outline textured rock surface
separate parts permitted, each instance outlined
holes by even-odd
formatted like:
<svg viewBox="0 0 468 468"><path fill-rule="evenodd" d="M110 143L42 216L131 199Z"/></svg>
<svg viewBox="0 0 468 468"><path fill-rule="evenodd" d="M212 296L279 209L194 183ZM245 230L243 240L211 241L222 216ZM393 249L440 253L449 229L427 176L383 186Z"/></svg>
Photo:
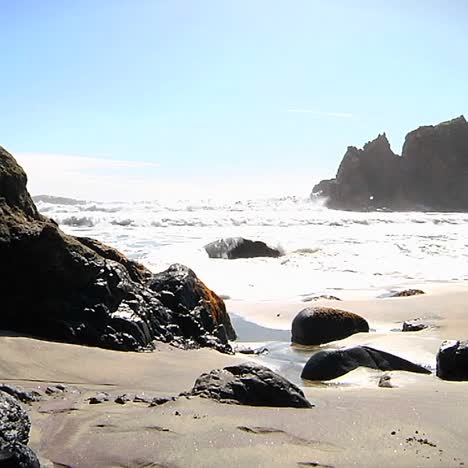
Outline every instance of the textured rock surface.
<svg viewBox="0 0 468 468"><path fill-rule="evenodd" d="M362 150L353 147L349 147L340 165L335 179L324 180L315 186L312 195L327 197L326 205L331 208L349 210L371 210L375 209L408 210L468 211L468 124L463 116L435 126L425 126L411 132L406 137L401 157L393 154L385 134L365 145Z"/></svg>
<svg viewBox="0 0 468 468"><path fill-rule="evenodd" d="M225 332L235 337L232 327L227 331L228 319L222 300L213 295L207 298L201 287L192 293L192 302L197 303L195 309L175 301L168 307L166 297L148 287L148 282L154 285L150 272L144 267L130 260L116 250L90 238L78 238L64 234L53 221L40 215L26 189L26 175L9 153L0 147L0 279L0 295L2 299L2 312L0 316L0 327L49 339L121 350L137 350L150 346L155 339L187 347L208 346L231 353Z"/></svg>
<svg viewBox="0 0 468 468"><path fill-rule="evenodd" d="M221 336L223 332L220 327L224 328L225 333L228 339L232 340L236 340L236 334L232 325L223 300L200 280L192 270L181 264L173 264L166 271L153 275L148 284L149 288L159 294L161 302L167 307L182 314L188 311L199 316L198 321L202 322L204 329L209 332L217 334Z"/></svg>
<svg viewBox="0 0 468 468"><path fill-rule="evenodd" d="M255 406L309 408L313 406L305 399L303 392L293 384L264 366L249 363L245 363L214 370L207 374L202 374L196 381L190 393L191 395L214 399L224 403L248 405Z"/></svg>
<svg viewBox="0 0 468 468"><path fill-rule="evenodd" d="M291 342L303 345L317 345L328 342L345 338L353 334L360 332L369 332L369 326L366 320L358 315L353 313L338 309L323 307L311 307L302 310L297 314L292 323L291 334Z"/></svg>
<svg viewBox="0 0 468 468"><path fill-rule="evenodd" d="M462 381L468 380L468 340L452 340L443 342L438 352L437 357L436 375L440 378L445 380Z"/></svg>
<svg viewBox="0 0 468 468"><path fill-rule="evenodd" d="M0 391L0 467L23 468L39 468L39 463L35 454L27 446L29 439L30 423L28 415L20 406L14 398Z"/></svg>
<svg viewBox="0 0 468 468"><path fill-rule="evenodd" d="M320 351L311 356L304 368L301 375L303 379L313 380L317 381L334 379L343 375L361 366L386 371L399 370L427 374L432 373L425 368L395 355L366 346L357 346L355 347L338 350L328 350Z"/></svg>
<svg viewBox="0 0 468 468"><path fill-rule="evenodd" d="M263 242L259 241L253 241L239 237L237 238L229 238L218 240L206 245L205 249L210 258L224 258L229 259L261 257L278 257L283 254L277 249L272 248L268 246Z"/></svg>

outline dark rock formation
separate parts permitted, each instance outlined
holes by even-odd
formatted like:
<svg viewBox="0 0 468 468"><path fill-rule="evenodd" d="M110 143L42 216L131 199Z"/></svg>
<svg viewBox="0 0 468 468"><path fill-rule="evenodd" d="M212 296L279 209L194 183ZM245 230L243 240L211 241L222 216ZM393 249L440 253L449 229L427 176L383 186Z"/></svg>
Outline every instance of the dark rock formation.
<svg viewBox="0 0 468 468"><path fill-rule="evenodd" d="M278 257L283 254L277 249L272 248L268 246L263 242L250 240L239 237L236 238L229 238L218 240L206 245L205 249L210 258L220 258L231 259L242 258L265 257Z"/></svg>
<svg viewBox="0 0 468 468"><path fill-rule="evenodd" d="M366 320L358 315L353 313L338 309L323 307L311 307L302 310L297 314L292 323L291 335L291 342L303 345L317 345L328 342L345 338L353 334L360 332L369 332L369 326Z"/></svg>
<svg viewBox="0 0 468 468"><path fill-rule="evenodd" d="M35 454L27 446L29 439L30 423L28 415L20 406L15 399L5 393L0 392L0 467L23 468L39 468L40 464Z"/></svg>
<svg viewBox="0 0 468 468"><path fill-rule="evenodd" d="M264 366L248 363L244 363L210 371L210 374L202 374L196 381L190 393L191 395L214 399L224 403L258 406L283 407L308 408L312 406L305 398L303 392L293 384Z"/></svg>
<svg viewBox="0 0 468 468"><path fill-rule="evenodd" d="M402 329L403 332L413 332L420 331L424 329L428 328L428 325L424 323L419 319L412 319L414 320L410 320L403 322Z"/></svg>
<svg viewBox="0 0 468 468"><path fill-rule="evenodd" d="M158 274L153 281L151 272L114 249L88 238L79 238L64 234L53 221L39 214L26 188L26 174L8 152L0 147L0 295L2 299L2 312L0 316L0 327L48 339L121 350L137 350L151 346L152 340L159 340L185 347L209 346L225 352L232 352L226 336L235 337L222 301L201 283L191 291L190 302L179 304L175 299L169 304L168 296L172 286L164 287ZM193 272L186 279L194 284L198 281ZM178 273L174 284L183 284ZM182 268L179 266L171 270L175 274ZM175 295L185 300L184 293ZM169 281L170 273L164 277Z"/></svg>
<svg viewBox="0 0 468 468"><path fill-rule="evenodd" d="M462 115L456 119L433 126L421 127L407 135L403 148L401 157L393 154L385 134L366 144L362 150L353 147L349 147L340 165L335 179L323 180L313 188L312 196L326 197L326 203L329 208L348 210L372 210L377 209L404 210L468 211L468 124Z"/></svg>
<svg viewBox="0 0 468 468"><path fill-rule="evenodd" d="M148 287L159 294L160 301L167 307L181 314L190 311L198 317L197 322L201 322L204 330L218 335L224 343L223 333L231 340L236 340L236 334L232 325L223 300L200 280L192 270L181 264L174 264L164 271L154 275L148 283Z"/></svg>
<svg viewBox="0 0 468 468"><path fill-rule="evenodd" d="M452 340L443 342L438 352L437 357L436 375L440 378L445 380L460 381L464 381L468 380L468 340Z"/></svg>
<svg viewBox="0 0 468 468"><path fill-rule="evenodd" d="M328 350L320 351L312 355L306 364L300 376L304 379L318 381L335 379L361 366L386 371L399 370L418 373L428 374L432 373L425 368L392 354L366 346L357 346L355 347L338 350Z"/></svg>
<svg viewBox="0 0 468 468"><path fill-rule="evenodd" d="M396 297L408 297L412 296L425 294L424 291L417 289L409 289L397 292L396 292L388 296L393 298Z"/></svg>

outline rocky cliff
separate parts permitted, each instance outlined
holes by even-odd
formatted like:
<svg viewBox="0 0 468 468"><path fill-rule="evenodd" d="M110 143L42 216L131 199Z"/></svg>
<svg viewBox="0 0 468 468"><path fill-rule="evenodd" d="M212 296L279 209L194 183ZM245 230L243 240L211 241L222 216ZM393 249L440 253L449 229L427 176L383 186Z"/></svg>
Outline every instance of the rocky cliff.
<svg viewBox="0 0 468 468"><path fill-rule="evenodd" d="M24 333L43 338L123 350L136 350L150 347L154 339L185 347L207 346L229 352L228 338L235 339L235 334L222 300L202 283L190 269L177 264L162 275L154 275L143 266L127 258L119 252L94 240L67 235L60 230L54 221L39 214L26 188L27 178L23 170L6 150L0 147L0 294L1 300L0 329Z"/></svg>
<svg viewBox="0 0 468 468"><path fill-rule="evenodd" d="M340 165L335 178L322 181L313 188L312 197L325 197L328 208L348 210L372 210L376 209L407 210L468 211L468 122L461 116L455 119L432 126L425 126L409 133L406 137L401 156L396 155L391 149L385 134L366 144L363 149L349 147Z"/></svg>

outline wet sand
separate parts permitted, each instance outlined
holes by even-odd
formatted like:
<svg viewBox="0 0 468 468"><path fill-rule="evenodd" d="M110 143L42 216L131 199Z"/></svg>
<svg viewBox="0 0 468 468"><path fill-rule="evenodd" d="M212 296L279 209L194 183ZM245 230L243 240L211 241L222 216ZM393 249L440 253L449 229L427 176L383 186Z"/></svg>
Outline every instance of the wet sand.
<svg viewBox="0 0 468 468"><path fill-rule="evenodd" d="M238 314L239 334L255 344L270 346L271 353L260 357L223 355L213 350L184 351L160 344L154 353L123 353L12 336L0 336L0 381L42 391L50 384L64 383L68 388L28 407L33 426L30 445L37 452L45 466L98 467L213 467L226 466L253 467L348 466L381 467L452 467L468 465L468 410L466 406L468 383L444 382L435 376L395 372L389 373L394 388L379 388L377 384L382 372L362 368L322 385L301 381L299 377L302 364L315 349L291 348L286 339L292 318L303 307L315 304L328 304L363 315L375 331L368 334L362 333L325 346L338 347L366 343L435 369L435 354L443 340L468 337L468 288L448 287L426 295L406 298L304 303L252 303L227 300L228 311ZM315 407L307 410L246 407L222 404L198 398L183 398L150 409L146 403L114 404L113 399L120 394L155 396L175 395L190 388L200 373L250 358L271 366L301 385ZM431 327L419 332L399 332L402 321L420 317ZM98 391L107 391L112 401L90 406L87 399ZM261 327L249 328L249 319Z"/></svg>

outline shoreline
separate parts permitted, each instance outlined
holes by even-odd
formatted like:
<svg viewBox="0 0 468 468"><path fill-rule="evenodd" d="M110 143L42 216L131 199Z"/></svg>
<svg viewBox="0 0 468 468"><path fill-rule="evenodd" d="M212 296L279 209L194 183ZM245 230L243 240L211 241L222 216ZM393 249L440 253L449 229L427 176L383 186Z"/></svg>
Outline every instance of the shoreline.
<svg viewBox="0 0 468 468"><path fill-rule="evenodd" d="M271 466L278 467L319 466L460 467L468 463L468 450L464 435L468 429L468 410L465 406L467 382L445 382L434 375L422 375L396 371L388 373L395 388L379 388L377 384L382 372L360 368L332 381L320 383L301 381L299 371L313 349L290 346L283 332L283 340L274 340L269 354L257 356L227 355L208 349L184 351L159 342L153 353L121 352L69 344L56 343L19 336L0 336L0 381L44 392L48 385L65 383L67 390L27 407L32 421L31 445L46 467L61 465L79 467L132 467L152 465L170 467ZM278 326L289 327L292 317L302 308L312 305L330 305L361 314L376 331L361 333L318 347L322 349L367 344L433 368L437 351L443 339L468 337L468 285L451 285L431 291L423 286L428 294L412 297L349 301L285 302L226 301L228 311L236 313L246 328L245 333L282 333ZM141 403L116 404L112 401L117 395L142 393L153 396L171 396L190 389L195 379L203 372L244 361L253 361L269 366L292 381L300 384L307 398L315 405L312 409L268 408L228 405L196 397L184 398L151 408ZM391 331L404 321L418 316L433 322L429 329L418 332ZM111 401L91 406L86 399L100 391L111 393ZM379 330L376 324L389 326Z"/></svg>

